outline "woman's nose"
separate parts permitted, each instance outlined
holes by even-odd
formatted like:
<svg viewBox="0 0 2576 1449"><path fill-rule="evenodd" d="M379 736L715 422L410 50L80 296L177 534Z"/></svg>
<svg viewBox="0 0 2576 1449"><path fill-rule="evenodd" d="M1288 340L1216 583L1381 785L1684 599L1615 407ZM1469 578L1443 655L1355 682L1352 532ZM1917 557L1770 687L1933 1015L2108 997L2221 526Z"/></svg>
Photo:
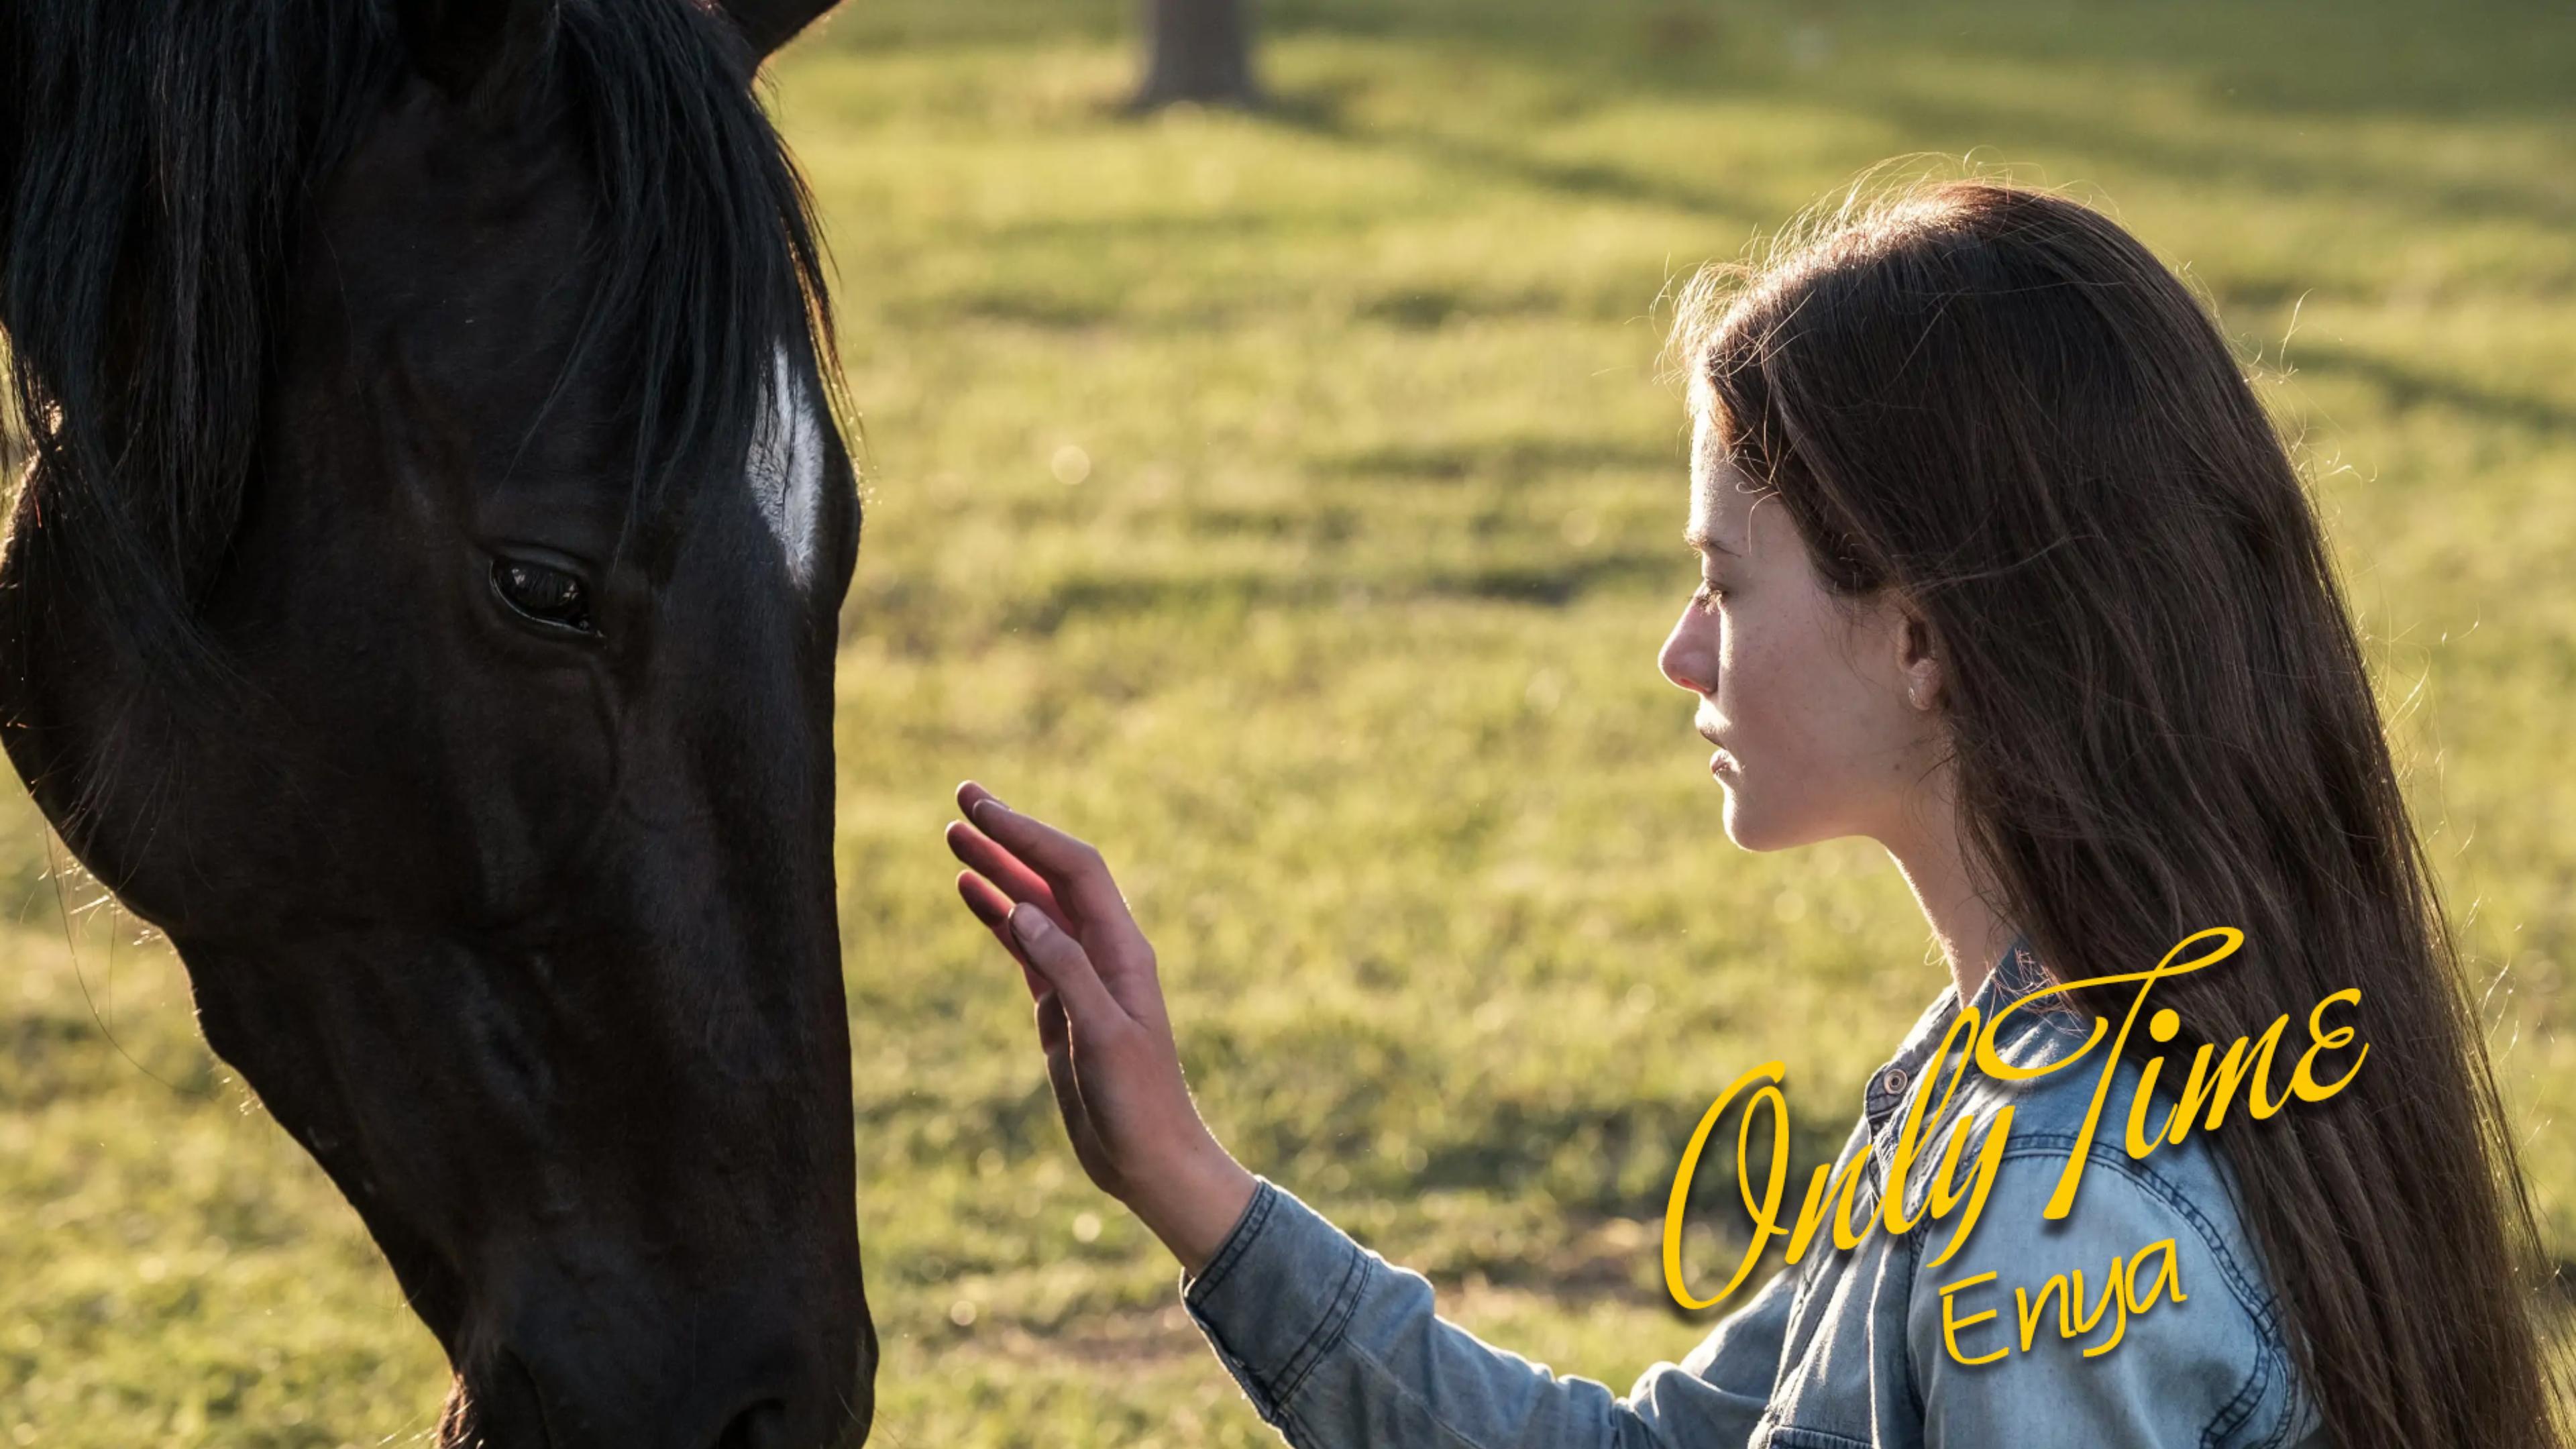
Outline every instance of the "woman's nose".
<svg viewBox="0 0 2576 1449"><path fill-rule="evenodd" d="M1664 677L1678 687L1704 696L1715 693L1717 622L1692 608L1686 608L1665 641L1657 661Z"/></svg>

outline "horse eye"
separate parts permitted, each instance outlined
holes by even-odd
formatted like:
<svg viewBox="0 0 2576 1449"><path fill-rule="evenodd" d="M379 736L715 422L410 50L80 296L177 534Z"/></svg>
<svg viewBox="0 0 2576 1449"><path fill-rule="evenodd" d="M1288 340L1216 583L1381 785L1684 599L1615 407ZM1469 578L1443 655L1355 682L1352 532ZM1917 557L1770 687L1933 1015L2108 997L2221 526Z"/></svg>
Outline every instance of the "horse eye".
<svg viewBox="0 0 2576 1449"><path fill-rule="evenodd" d="M563 570L523 560L504 558L495 560L492 571L493 588L503 601L519 614L544 624L590 634L595 632L589 613L587 589L579 578Z"/></svg>

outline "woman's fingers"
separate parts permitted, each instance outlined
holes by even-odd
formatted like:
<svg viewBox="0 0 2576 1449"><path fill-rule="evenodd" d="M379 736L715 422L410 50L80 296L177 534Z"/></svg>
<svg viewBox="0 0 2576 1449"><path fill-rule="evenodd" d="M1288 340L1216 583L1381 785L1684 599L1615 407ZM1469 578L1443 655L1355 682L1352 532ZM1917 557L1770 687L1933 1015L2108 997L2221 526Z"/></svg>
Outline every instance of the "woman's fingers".
<svg viewBox="0 0 2576 1449"><path fill-rule="evenodd" d="M1033 999L1042 997L1047 989L1044 979L1031 967L1008 924L1008 917L1014 903L1006 894L978 875L970 871L960 873L955 884L967 907L1013 958L1023 972L1024 981Z"/></svg>
<svg viewBox="0 0 2576 1449"><path fill-rule="evenodd" d="M1057 1055L1069 1051L1070 1025L1060 996L1050 989L1043 989L1035 1008L1036 1022L1041 1048L1051 1064Z"/></svg>
<svg viewBox="0 0 2576 1449"><path fill-rule="evenodd" d="M1047 909L1061 924L1070 924L1066 913L1047 883L1010 851L969 822L951 822L944 837L954 856L974 871L981 873L1012 900L1032 901Z"/></svg>
<svg viewBox="0 0 2576 1449"><path fill-rule="evenodd" d="M1133 921L1101 855L1090 845L1033 817L1019 814L985 791L968 806L970 819L980 830L1034 872L1054 891L1057 900L1077 913L1086 924L1135 932Z"/></svg>
<svg viewBox="0 0 2576 1449"><path fill-rule="evenodd" d="M1076 1029L1090 1034L1133 1020L1109 993L1080 942L1051 922L1044 911L1024 902L1010 910L1007 923L1022 956L1055 991Z"/></svg>
<svg viewBox="0 0 2576 1449"><path fill-rule="evenodd" d="M974 806L979 800L996 798L989 789L970 779L960 783L955 793L956 802L960 813L972 817Z"/></svg>
<svg viewBox="0 0 2576 1449"><path fill-rule="evenodd" d="M1130 1017L1161 1027L1166 1023L1153 952L1097 850L1072 836L1013 810L971 780L959 788L957 799L974 823L951 823L947 836L952 851L1012 899L1030 902L1087 948L1093 971Z"/></svg>
<svg viewBox="0 0 2576 1449"><path fill-rule="evenodd" d="M956 884L962 898L972 914L995 935L1016 958L1019 954L1016 942L1006 929L1007 916L1014 902L1003 892L972 871L962 871L957 877Z"/></svg>

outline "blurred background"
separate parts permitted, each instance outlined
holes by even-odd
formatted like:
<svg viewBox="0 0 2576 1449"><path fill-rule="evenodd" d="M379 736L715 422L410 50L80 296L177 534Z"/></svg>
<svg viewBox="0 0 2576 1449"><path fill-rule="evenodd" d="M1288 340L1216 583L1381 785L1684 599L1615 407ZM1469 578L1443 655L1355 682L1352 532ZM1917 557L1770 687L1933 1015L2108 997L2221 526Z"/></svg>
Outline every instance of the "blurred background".
<svg viewBox="0 0 2576 1449"><path fill-rule="evenodd" d="M1046 1091L1019 976L955 905L938 833L967 774L1101 844L1157 943L1202 1109L1235 1152L1440 1289L1443 1311L1493 1341L1618 1390L1707 1331L1665 1299L1656 1252L1664 1192L1696 1116L1748 1064L1785 1057L1803 1162L1840 1140L1870 1070L1944 979L1910 899L1880 853L1855 843L1756 857L1727 845L1687 699L1656 677L1654 650L1688 592L1681 392L1656 369L1671 288L1883 158L2063 186L2106 207L2200 287L2295 438L2372 644L2417 810L2464 937L2556 1257L2576 1259L2576 773L2565 765L2576 647L2576 12L2557 4L2153 0L1783 4L1744 0L1269 0L1250 15L1253 105L1131 107L1224 71L1185 64L1149 87L1145 15L1114 0L854 0L773 66L774 106L813 184L837 265L841 344L869 460L866 537L840 671L840 862L869 1287L885 1344L878 1443L905 1447L1274 1443L1177 1307L1175 1264L1075 1166ZM60 1446L351 1446L424 1441L446 1374L351 1212L196 1036L180 969L58 862L14 782L0 825L0 1440Z"/></svg>

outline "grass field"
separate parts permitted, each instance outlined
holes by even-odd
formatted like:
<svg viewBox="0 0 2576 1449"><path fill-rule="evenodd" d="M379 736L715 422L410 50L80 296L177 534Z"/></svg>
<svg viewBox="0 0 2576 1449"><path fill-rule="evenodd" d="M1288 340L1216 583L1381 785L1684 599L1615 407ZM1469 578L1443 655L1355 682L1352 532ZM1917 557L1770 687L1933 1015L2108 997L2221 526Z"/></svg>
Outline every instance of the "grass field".
<svg viewBox="0 0 2576 1449"><path fill-rule="evenodd" d="M955 907L937 832L963 775L1090 834L1114 859L1158 945L1202 1106L1237 1153L1440 1287L1446 1312L1496 1342L1620 1388L1706 1331L1663 1301L1653 1222L1689 1124L1744 1065L1783 1056L1809 1148L1847 1123L1862 1077L1938 984L1919 917L1885 861L1857 844L1751 857L1726 844L1684 698L1656 678L1652 654L1686 592L1679 397L1654 371L1667 284L1888 155L1938 153L2097 197L2203 287L2296 432L2381 663L2421 820L2462 920L2556 1253L2576 1250L2576 778L2564 763L2576 657L2576 21L2564 7L2142 3L1973 5L1277 0L1265 9L1271 112L1120 120L1109 108L1134 71L1126 5L1087 0L859 0L776 69L778 109L818 193L837 260L847 379L867 421L869 524L841 670L840 878L856 1054L863 1238L885 1354L879 1443L903 1446L1245 1445L1271 1439L1177 1309L1173 1264L1075 1168L1045 1092L1018 977ZM424 1436L446 1376L349 1210L197 1039L176 965L49 868L42 823L20 797L0 813L0 884L19 924L0 937L0 1442L86 1448L404 1444Z"/></svg>

